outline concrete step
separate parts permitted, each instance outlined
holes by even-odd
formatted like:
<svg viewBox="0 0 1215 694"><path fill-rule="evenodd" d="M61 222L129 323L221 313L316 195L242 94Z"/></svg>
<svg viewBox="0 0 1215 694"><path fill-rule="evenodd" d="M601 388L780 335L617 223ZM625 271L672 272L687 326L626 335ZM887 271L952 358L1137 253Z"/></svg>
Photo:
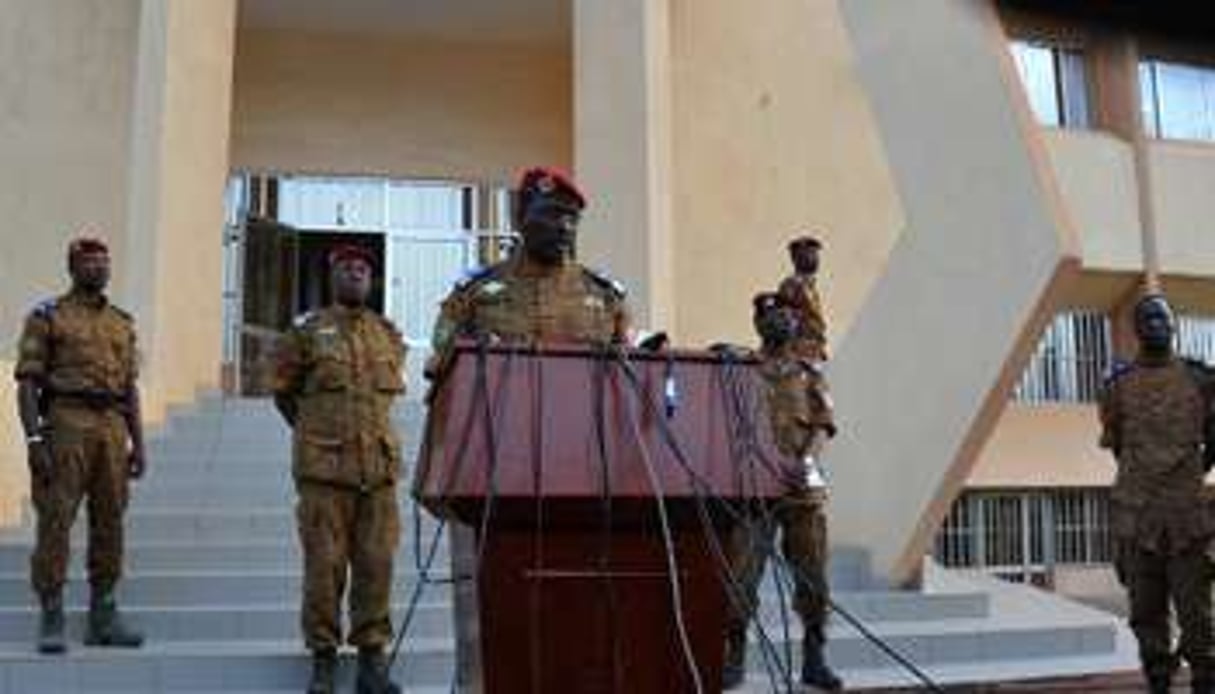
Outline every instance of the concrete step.
<svg viewBox="0 0 1215 694"><path fill-rule="evenodd" d="M274 571L289 572L301 566L301 553L294 537L273 542L242 542L183 544L176 541L127 544L125 562L128 573L196 572L201 573L231 571L264 572ZM21 575L28 570L32 544L10 544L0 545L0 572ZM398 549L397 557L398 567L412 567L415 563L414 545L411 539L404 539ZM71 570L77 574L83 571L86 556L81 546L77 544L70 563ZM437 551L433 566L446 570L448 563L445 543ZM422 550L424 556L429 544L429 538Z"/></svg>
<svg viewBox="0 0 1215 694"><path fill-rule="evenodd" d="M172 642L150 643L136 652L76 647L63 657L40 656L16 644L0 651L0 692L7 694L149 694L162 692L248 694L255 692L298 692L304 690L310 670L308 655L297 640L255 642ZM437 694L448 691L452 676L452 654L445 643L422 641L408 644L410 653L397 660L393 676L416 694ZM344 653L339 674L340 691L350 691L353 686L353 654Z"/></svg>
<svg viewBox="0 0 1215 694"><path fill-rule="evenodd" d="M212 605L238 605L297 604L302 592L301 566L293 569L269 572L231 571L128 573L119 584L119 599L123 605L131 607L204 607ZM0 608L32 608L36 603L25 574L0 574ZM71 575L64 600L71 606L87 606L89 594L86 580L81 573ZM417 584L419 575L403 565L394 575L394 593L403 600L409 597ZM450 590L446 566L432 573L432 580L445 582L428 584L424 589L424 594L436 601L448 600Z"/></svg>

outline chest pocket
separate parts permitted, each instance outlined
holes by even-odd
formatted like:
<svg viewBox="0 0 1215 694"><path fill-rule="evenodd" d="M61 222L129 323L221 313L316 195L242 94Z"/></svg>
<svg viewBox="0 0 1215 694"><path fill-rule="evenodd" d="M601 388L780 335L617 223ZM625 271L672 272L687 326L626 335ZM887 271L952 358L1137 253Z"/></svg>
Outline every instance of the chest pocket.
<svg viewBox="0 0 1215 694"><path fill-rule="evenodd" d="M313 381L316 389L322 391L339 391L347 389L351 382L351 362L350 357L339 335L335 334L327 334L322 332L315 336L315 364Z"/></svg>

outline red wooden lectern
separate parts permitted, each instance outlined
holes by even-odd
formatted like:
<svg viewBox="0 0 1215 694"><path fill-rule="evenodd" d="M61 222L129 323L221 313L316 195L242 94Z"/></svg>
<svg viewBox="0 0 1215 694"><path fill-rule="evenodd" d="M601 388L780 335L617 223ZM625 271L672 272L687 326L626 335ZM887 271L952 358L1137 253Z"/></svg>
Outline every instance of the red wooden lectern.
<svg viewBox="0 0 1215 694"><path fill-rule="evenodd" d="M781 494L778 466L791 464L775 451L753 362L697 352L624 353L569 346L523 348L461 344L433 399L414 491L430 511L472 526L477 532L479 628L484 690L490 694L616 692L669 694L694 691L693 662L705 692L719 692L727 593L720 552L731 515L721 502L768 498Z"/></svg>

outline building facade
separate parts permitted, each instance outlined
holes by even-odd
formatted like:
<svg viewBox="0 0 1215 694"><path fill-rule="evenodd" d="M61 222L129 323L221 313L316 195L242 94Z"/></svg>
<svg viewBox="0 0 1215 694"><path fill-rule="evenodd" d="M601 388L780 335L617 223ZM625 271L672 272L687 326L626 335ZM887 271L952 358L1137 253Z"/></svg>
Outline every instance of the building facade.
<svg viewBox="0 0 1215 694"><path fill-rule="evenodd" d="M1080 492L1108 484L1108 466L1096 448L1092 391L1105 360L1128 349L1124 314L1143 282L1162 282L1188 316L1215 315L1215 238L1205 231L1215 206L1212 55L1168 27L1148 35L1131 19L982 1L774 0L758 5L727 0L471 0L459 3L370 0L1 0L0 10L0 207L7 219L0 255L5 367L25 309L62 286L64 243L84 224L96 225L114 249L116 301L134 311L141 329L144 383L151 419L206 390L258 391L260 355L290 315L320 302L325 290L319 249L338 236L366 245L384 260L377 301L402 327L420 358L436 299L463 269L498 258L511 244L507 187L519 169L539 162L570 168L592 197L579 253L627 283L642 326L668 330L679 343L750 342L749 297L785 273L784 242L795 233L813 231L828 247L823 281L836 357L830 369L844 430L831 451L834 538L870 550L876 568L894 582L911 581L962 489L1023 493L1016 515L1054 514L1083 536L1101 505ZM24 452L11 408L0 417L5 519L20 517ZM965 538L977 519L1013 513L981 498L970 517L955 509L941 537ZM1098 541L1076 552L1100 558Z"/></svg>

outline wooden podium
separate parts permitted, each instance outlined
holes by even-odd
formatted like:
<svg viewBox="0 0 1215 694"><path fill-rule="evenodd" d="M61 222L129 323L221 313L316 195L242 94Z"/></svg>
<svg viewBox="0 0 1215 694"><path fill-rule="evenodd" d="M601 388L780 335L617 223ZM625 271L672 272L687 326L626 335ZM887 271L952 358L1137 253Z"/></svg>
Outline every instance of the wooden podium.
<svg viewBox="0 0 1215 694"><path fill-rule="evenodd" d="M625 692L665 694L694 691L693 661L705 692L719 692L728 583L719 557L732 516L725 503L776 497L782 492L777 467L793 464L776 453L753 360L724 358L707 352L614 353L574 346L523 348L461 344L433 399L414 491L429 510L476 530L478 613L483 686L488 694Z"/></svg>

